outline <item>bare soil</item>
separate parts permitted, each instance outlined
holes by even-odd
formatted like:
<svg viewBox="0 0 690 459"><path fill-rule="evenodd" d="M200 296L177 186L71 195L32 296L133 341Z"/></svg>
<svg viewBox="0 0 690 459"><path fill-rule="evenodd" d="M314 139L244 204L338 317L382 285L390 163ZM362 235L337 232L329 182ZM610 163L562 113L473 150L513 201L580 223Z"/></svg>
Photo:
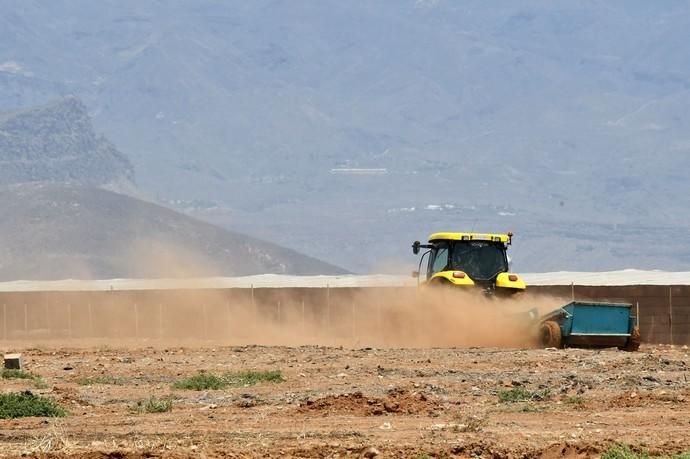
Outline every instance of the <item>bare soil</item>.
<svg viewBox="0 0 690 459"><path fill-rule="evenodd" d="M623 444L655 454L672 454L690 450L690 352L687 348L643 345L640 352L628 353L616 350L559 350L475 348L398 349L319 347L216 346L200 343L170 346L127 343L79 347L73 342L54 342L37 346L4 344L3 351L22 351L27 370L41 377L45 386L29 380L0 380L2 392L27 390L55 399L70 412L66 418L26 418L0 421L0 456L58 458L233 457L334 457L528 457L559 458L596 457L613 444ZM247 370L280 370L286 380L280 383L263 382L253 386L201 391L173 389L174 381L203 372L219 374ZM547 394L546 400L499 402L499 393L517 388ZM142 413L138 407L151 396L173 399L172 412ZM82 384L86 378L107 383Z"/></svg>

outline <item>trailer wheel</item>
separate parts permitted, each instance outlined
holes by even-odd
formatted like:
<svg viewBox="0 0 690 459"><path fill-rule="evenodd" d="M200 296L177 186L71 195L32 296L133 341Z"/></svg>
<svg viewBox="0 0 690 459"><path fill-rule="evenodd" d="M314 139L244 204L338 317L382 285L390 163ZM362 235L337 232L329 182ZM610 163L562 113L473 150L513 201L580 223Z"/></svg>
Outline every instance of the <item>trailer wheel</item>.
<svg viewBox="0 0 690 459"><path fill-rule="evenodd" d="M641 337L639 327L634 327L628 340L625 346L619 348L628 352L634 352L638 351L641 343Z"/></svg>
<svg viewBox="0 0 690 459"><path fill-rule="evenodd" d="M548 320L541 324L540 331L540 344L544 347L562 348L562 341L561 330L559 325L556 321Z"/></svg>

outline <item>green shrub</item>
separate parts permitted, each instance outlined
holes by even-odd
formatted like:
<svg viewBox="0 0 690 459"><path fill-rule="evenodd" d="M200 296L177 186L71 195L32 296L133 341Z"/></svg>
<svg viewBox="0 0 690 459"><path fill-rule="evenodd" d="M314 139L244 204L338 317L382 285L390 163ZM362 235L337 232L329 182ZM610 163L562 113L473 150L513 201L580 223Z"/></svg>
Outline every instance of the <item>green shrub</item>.
<svg viewBox="0 0 690 459"><path fill-rule="evenodd" d="M80 378L76 380L77 384L82 385L119 385L120 381L113 377L109 376L94 376L96 377L84 378Z"/></svg>
<svg viewBox="0 0 690 459"><path fill-rule="evenodd" d="M222 389L228 386L228 384L222 377L212 374L200 374L177 381L173 386L175 389L198 390L196 391L207 390L215 390Z"/></svg>
<svg viewBox="0 0 690 459"><path fill-rule="evenodd" d="M281 371L243 371L241 372L230 372L222 375L208 374L204 373L180 380L174 383L173 387L176 389L197 390L214 390L223 389L229 387L237 387L254 385L260 382L268 382L277 383L285 381L280 372Z"/></svg>
<svg viewBox="0 0 690 459"><path fill-rule="evenodd" d="M535 391L531 391L523 387L516 387L507 391L503 391L498 394L499 401L503 403L510 402L537 401L544 401L551 397L550 390L546 389Z"/></svg>
<svg viewBox="0 0 690 459"><path fill-rule="evenodd" d="M254 385L260 382L267 382L278 383L286 381L282 376L280 371L244 371L246 372L226 373L223 377L230 386L243 386Z"/></svg>
<svg viewBox="0 0 690 459"><path fill-rule="evenodd" d="M680 453L672 456L650 456L648 452L643 452L637 453L627 446L618 444L620 445L614 445L608 448L601 456L602 459L690 459L690 451L684 453Z"/></svg>
<svg viewBox="0 0 690 459"><path fill-rule="evenodd" d="M518 413L519 412L526 413L533 413L544 412L548 409L543 405L539 406L538 405L531 403L527 403L517 408Z"/></svg>
<svg viewBox="0 0 690 459"><path fill-rule="evenodd" d="M172 410L173 406L172 400L168 399L159 399L155 397L151 397L143 402L139 402L137 411L141 413L158 413L169 412Z"/></svg>
<svg viewBox="0 0 690 459"><path fill-rule="evenodd" d="M602 454L601 459L643 459L649 458L648 454L644 453L637 453L631 450L628 446L622 445L614 445L609 448Z"/></svg>
<svg viewBox="0 0 690 459"><path fill-rule="evenodd" d="M28 391L18 393L0 394L0 419L9 419L23 417L61 417L66 415L65 410L50 399L35 395Z"/></svg>
<svg viewBox="0 0 690 459"><path fill-rule="evenodd" d="M10 369L2 369L2 379L11 379L34 380L34 387L37 389L44 389L48 388L48 384L39 376L34 375L28 372L22 370Z"/></svg>
<svg viewBox="0 0 690 459"><path fill-rule="evenodd" d="M2 379L34 379L34 375L31 374L22 370L12 369L2 369Z"/></svg>
<svg viewBox="0 0 690 459"><path fill-rule="evenodd" d="M584 404L584 400L583 397L577 396L568 396L570 397L566 397L561 401L566 404L576 405L580 405Z"/></svg>

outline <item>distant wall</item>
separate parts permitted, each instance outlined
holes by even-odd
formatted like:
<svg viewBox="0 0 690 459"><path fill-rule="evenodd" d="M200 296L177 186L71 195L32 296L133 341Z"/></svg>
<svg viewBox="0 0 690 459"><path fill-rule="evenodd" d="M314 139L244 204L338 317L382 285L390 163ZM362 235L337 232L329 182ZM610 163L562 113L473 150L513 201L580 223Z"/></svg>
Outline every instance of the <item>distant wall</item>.
<svg viewBox="0 0 690 459"><path fill-rule="evenodd" d="M235 289L45 292L0 292L0 340L40 339L44 337L77 338L105 337L128 338L223 337L231 330L237 334L237 321L247 317L248 312L272 318L278 324L283 316L307 319L312 323L323 324L324 333L335 331L346 333L365 322L372 327L371 309L366 317L361 317L354 296L364 289L375 304L378 293L389 304L394 303L395 294L402 298L415 294L416 288L279 288ZM652 343L690 344L690 286L629 286L607 287L571 286L530 286L529 295L551 295L562 297L566 303L574 295L575 299L603 301L628 302L639 306L639 320L643 342Z"/></svg>

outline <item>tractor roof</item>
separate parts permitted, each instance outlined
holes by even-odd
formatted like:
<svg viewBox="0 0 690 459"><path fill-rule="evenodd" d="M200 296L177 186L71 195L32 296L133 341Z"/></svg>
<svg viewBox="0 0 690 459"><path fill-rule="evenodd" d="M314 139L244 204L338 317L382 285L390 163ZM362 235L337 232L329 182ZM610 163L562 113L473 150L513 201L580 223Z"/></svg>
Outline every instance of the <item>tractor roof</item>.
<svg viewBox="0 0 690 459"><path fill-rule="evenodd" d="M512 233L503 234L483 233L474 233L452 232L438 232L429 236L429 242L445 240L478 240L510 243L512 235Z"/></svg>

